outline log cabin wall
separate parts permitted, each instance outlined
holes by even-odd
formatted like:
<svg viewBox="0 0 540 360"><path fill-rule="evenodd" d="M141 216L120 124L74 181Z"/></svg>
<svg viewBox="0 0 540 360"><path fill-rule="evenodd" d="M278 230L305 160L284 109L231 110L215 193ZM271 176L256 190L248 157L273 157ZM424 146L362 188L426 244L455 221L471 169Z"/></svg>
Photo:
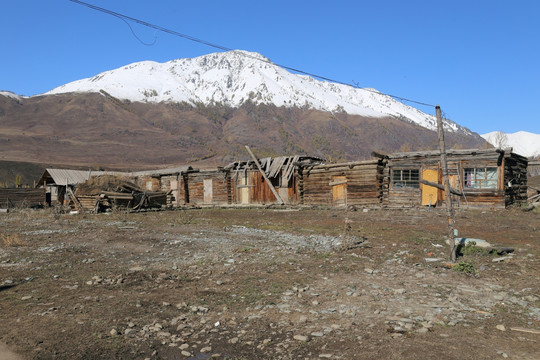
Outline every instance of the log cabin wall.
<svg viewBox="0 0 540 360"><path fill-rule="evenodd" d="M231 196L232 192L231 185L230 172L226 170L221 170L216 170L189 172L184 176L185 186L182 186L182 190L180 196L186 199L185 192L188 191L187 203L194 205L226 205L231 203Z"/></svg>
<svg viewBox="0 0 540 360"><path fill-rule="evenodd" d="M270 158L258 159L261 169L270 182L269 184L264 178L261 172L254 161L239 161L229 164L225 168L231 170L232 188L231 198L233 203L246 205L249 204L274 204L278 203L276 196L272 190L272 186L285 205L296 204L301 201L299 196L298 187L298 169L302 166L311 166L324 162L324 159L312 156L296 155L291 156L282 156L274 158Z"/></svg>
<svg viewBox="0 0 540 360"><path fill-rule="evenodd" d="M503 208L512 204L518 204L526 200L526 184L527 162L525 158L513 153L509 150L487 149L489 150L448 150L447 155L450 183L452 188L462 192L461 196L452 195L454 202L457 206L486 207L491 208ZM424 184L418 184L419 180L426 180L443 185L442 174L438 152L423 152L402 153L390 155L387 167L384 172L385 180L383 186L384 190L387 194L387 200L382 200L385 205L396 208L426 205L442 205L445 200L443 191ZM426 201L426 194L429 190L432 194L433 202ZM425 177L431 174L438 174L437 181ZM509 179L513 179L510 186Z"/></svg>
<svg viewBox="0 0 540 360"><path fill-rule="evenodd" d="M277 199L273 194L269 186L264 179L261 173L256 169L249 169L244 171L242 170L238 172L232 182L232 188L233 196L232 194L233 203L238 204L256 204L260 205L277 203ZM278 178L271 178L272 184L276 187L278 184Z"/></svg>
<svg viewBox="0 0 540 360"><path fill-rule="evenodd" d="M341 206L348 206L352 205L365 206L380 206L383 201L384 194L382 190L384 164L381 160L366 161L337 164L319 165L308 167L299 168L297 171L297 185L300 203L306 205Z"/></svg>
<svg viewBox="0 0 540 360"><path fill-rule="evenodd" d="M527 200L528 196L527 193L528 185L527 187L528 173L528 160L522 156L512 153L504 159L505 163L504 169L505 203L506 206L514 204L524 204Z"/></svg>
<svg viewBox="0 0 540 360"><path fill-rule="evenodd" d="M47 205L46 198L46 188L0 188L0 208L4 208L29 207L39 207Z"/></svg>
<svg viewBox="0 0 540 360"><path fill-rule="evenodd" d="M135 184L139 186L142 189L148 191L158 191L162 188L161 187L160 177L156 175L150 175L146 176L136 176L134 179Z"/></svg>
<svg viewBox="0 0 540 360"><path fill-rule="evenodd" d="M409 162L411 161L400 161L400 159L396 159L388 161L388 162L384 172L383 191L385 195L383 198L383 205L394 208L414 207L421 205L421 197L420 184L414 181L416 172L420 173L422 165ZM392 181L392 177L393 171L399 171L402 178L408 174L409 180L404 180L404 183L397 184L397 181ZM422 166L426 168L431 168L432 164L426 163Z"/></svg>
<svg viewBox="0 0 540 360"><path fill-rule="evenodd" d="M527 169L527 173L528 177L537 176L539 176L540 174L540 159L539 161L538 158L535 160L531 160L528 162Z"/></svg>
<svg viewBox="0 0 540 360"><path fill-rule="evenodd" d="M161 176L159 179L159 190L165 192L169 192L167 191L171 190L171 185L175 183L173 182L176 181L177 176L175 175L164 175L166 176Z"/></svg>

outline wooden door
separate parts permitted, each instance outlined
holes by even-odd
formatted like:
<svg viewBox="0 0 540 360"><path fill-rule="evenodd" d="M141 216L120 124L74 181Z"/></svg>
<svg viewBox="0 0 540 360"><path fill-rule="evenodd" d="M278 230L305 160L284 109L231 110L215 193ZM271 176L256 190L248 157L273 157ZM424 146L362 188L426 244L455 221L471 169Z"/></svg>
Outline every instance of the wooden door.
<svg viewBox="0 0 540 360"><path fill-rule="evenodd" d="M206 204L212 204L213 200L213 188L212 179L210 178L208 179L204 179L203 181L204 195L203 203Z"/></svg>
<svg viewBox="0 0 540 360"><path fill-rule="evenodd" d="M249 204L249 189L248 184L247 177L244 176L239 179L240 181L240 185L239 190L240 188L239 195L240 199L239 199L241 204Z"/></svg>
<svg viewBox="0 0 540 360"><path fill-rule="evenodd" d="M347 194L346 189L346 185L347 181L346 176L334 176L331 183L330 184L332 187L332 191L333 201L334 205L346 205L346 198Z"/></svg>
<svg viewBox="0 0 540 360"><path fill-rule="evenodd" d="M170 181L170 187L172 198L172 205L177 206L181 205L180 204L180 200L179 197L180 193L179 188L179 181L176 179Z"/></svg>
<svg viewBox="0 0 540 360"><path fill-rule="evenodd" d="M421 184L422 201L422 205L437 205L438 199L438 189L429 185ZM439 178L438 173L438 169L424 169L422 172L422 179L428 181L435 183L438 183Z"/></svg>

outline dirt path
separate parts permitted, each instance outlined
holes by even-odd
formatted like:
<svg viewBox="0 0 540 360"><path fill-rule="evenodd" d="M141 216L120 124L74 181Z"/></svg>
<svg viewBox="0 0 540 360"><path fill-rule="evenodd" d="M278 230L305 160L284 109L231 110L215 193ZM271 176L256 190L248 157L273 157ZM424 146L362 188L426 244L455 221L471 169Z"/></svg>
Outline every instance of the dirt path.
<svg viewBox="0 0 540 360"><path fill-rule="evenodd" d="M0 359L5 360L23 360L23 358L19 356L19 355L9 350L5 344L0 343Z"/></svg>

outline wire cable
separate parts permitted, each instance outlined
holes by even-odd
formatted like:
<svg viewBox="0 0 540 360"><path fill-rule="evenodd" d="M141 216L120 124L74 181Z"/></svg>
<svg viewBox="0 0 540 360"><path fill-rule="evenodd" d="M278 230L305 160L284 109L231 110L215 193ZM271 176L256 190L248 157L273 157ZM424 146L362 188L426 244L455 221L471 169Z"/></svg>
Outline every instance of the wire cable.
<svg viewBox="0 0 540 360"><path fill-rule="evenodd" d="M204 40L156 25L125 15L78 0L68 0L74 3L88 7L95 10L121 19L127 23L127 20L137 23L141 25L195 42L217 49L224 51L234 51L234 49L230 48ZM269 60L256 57L246 53L242 53L244 56L263 62L280 67L284 69L315 78L351 87L368 92L380 95L388 96L398 100L435 108L436 105L414 100L399 96L381 92L367 88L360 87L356 84L347 83L306 71L288 66L275 63ZM133 34L142 42L134 33L130 26Z"/></svg>
<svg viewBox="0 0 540 360"><path fill-rule="evenodd" d="M121 17L117 17L121 20L126 23L126 25L130 28L131 32L136 39L142 44L146 46L152 46L156 43L157 39L157 37L154 33L154 39L152 43L147 43L145 42L138 36L137 35L132 27L127 20Z"/></svg>

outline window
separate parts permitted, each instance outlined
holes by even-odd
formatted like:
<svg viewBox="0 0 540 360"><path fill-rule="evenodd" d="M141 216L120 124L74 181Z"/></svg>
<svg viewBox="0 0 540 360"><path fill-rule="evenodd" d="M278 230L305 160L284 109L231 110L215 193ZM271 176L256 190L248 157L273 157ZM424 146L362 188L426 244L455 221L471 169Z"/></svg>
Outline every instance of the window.
<svg viewBox="0 0 540 360"><path fill-rule="evenodd" d="M464 187L471 189L489 189L497 188L497 168L493 167L494 168L464 168Z"/></svg>
<svg viewBox="0 0 540 360"><path fill-rule="evenodd" d="M419 188L419 169L393 169L392 172L392 186L395 188Z"/></svg>

